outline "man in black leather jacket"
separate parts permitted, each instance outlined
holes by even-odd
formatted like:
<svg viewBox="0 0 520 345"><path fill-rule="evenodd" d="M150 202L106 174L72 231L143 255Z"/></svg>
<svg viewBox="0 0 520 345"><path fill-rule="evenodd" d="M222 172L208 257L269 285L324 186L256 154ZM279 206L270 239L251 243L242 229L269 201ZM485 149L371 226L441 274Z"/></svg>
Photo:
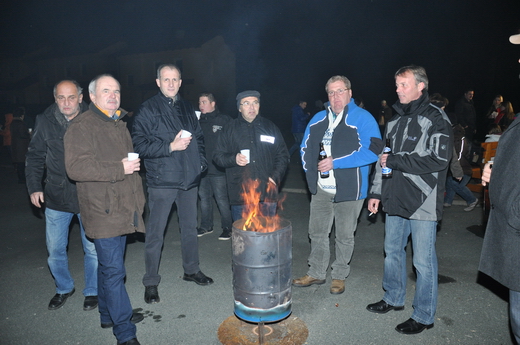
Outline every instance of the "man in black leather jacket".
<svg viewBox="0 0 520 345"><path fill-rule="evenodd" d="M156 83L160 89L159 93L143 103L136 114L133 127L133 139L134 149L144 160L147 174L148 202L150 212L146 228L145 255L146 272L143 278L145 289L145 303L158 303L160 300L157 287L162 277L158 273L160 260L164 239L164 233L173 202L177 207L181 237L181 247L184 273L183 280L192 281L200 285L208 285L214 282L200 271L197 232L197 195L201 174L207 167L204 147L203 134L194 110L191 104L180 97L178 92L182 82L180 70L174 65L168 64L158 67Z"/></svg>
<svg viewBox="0 0 520 345"><path fill-rule="evenodd" d="M45 203L46 235L46 242L49 255L48 264L56 285L56 294L49 303L48 309L53 310L60 308L64 305L68 297L75 292L74 282L68 268L67 252L70 223L75 214L78 217L84 254L85 268L84 310L91 310L96 308L98 303L97 292L97 270L98 264L96 252L93 242L86 238L84 229L81 220L76 187L76 183L69 179L65 170L63 137L71 120L89 108L82 101L82 89L76 81L68 80L63 80L54 87L55 104L51 105L41 114L37 116L35 129L26 156L26 182L31 201L34 206L41 208ZM45 174L44 187L41 182Z"/></svg>

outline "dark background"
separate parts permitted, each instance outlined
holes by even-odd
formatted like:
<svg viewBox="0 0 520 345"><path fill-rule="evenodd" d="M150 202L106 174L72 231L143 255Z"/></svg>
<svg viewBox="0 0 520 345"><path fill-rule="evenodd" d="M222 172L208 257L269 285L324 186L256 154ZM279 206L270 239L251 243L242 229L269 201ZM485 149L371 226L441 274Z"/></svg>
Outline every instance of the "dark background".
<svg viewBox="0 0 520 345"><path fill-rule="evenodd" d="M334 1L160 1L114 0L106 1L24 0L26 1L2 1L0 15L0 58L21 56L46 47L57 56L94 52L120 41L126 42L131 53L147 52L198 46L217 35L222 35L237 57L237 92L247 89L258 89L262 94L262 113L276 121L283 130L289 130L290 108L300 99L307 100L311 108L317 99L327 100L323 87L330 76L342 73L351 80L354 98L362 98L368 110L376 114L382 99L395 104L394 73L401 66L415 64L425 67L430 80L430 93L439 92L450 99L449 111L467 87L474 88L477 112L482 118L497 93L512 102L515 112L520 112L520 46L512 45L508 39L520 29L520 1L467 1L463 0L417 1L386 0ZM221 109L231 115L236 115L236 109ZM183 47L177 47L181 40Z"/></svg>

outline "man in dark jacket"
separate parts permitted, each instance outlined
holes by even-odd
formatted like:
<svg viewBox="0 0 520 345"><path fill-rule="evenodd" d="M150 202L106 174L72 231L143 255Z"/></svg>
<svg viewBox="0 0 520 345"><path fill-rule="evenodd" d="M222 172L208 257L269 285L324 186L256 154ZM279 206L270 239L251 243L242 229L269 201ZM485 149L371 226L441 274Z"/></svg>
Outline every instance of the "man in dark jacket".
<svg viewBox="0 0 520 345"><path fill-rule="evenodd" d="M299 101L298 105L293 106L291 110L292 114L292 125L291 130L295 141L293 145L289 150L289 154L292 158L293 153L300 149L300 147L307 124L307 121L310 115L304 111L307 106L307 102L303 101Z"/></svg>
<svg viewBox="0 0 520 345"><path fill-rule="evenodd" d="M180 70L174 64L159 65L156 82L160 90L158 94L143 103L136 114L133 127L133 139L135 150L145 161L148 191L149 218L146 229L145 254L146 273L143 278L145 289L145 303L156 303L160 301L158 287L161 277L158 273L166 226L173 203L177 206L181 236L181 246L184 274L183 279L202 285L212 284L213 280L202 273L199 267L199 258L197 232L197 195L201 174L207 167L204 148L203 135L201 128L192 105L179 96L178 92L182 82Z"/></svg>
<svg viewBox="0 0 520 345"><path fill-rule="evenodd" d="M457 118L458 123L465 129L465 134L467 138L471 143L476 132L476 112L473 101L474 94L474 90L470 88L465 91L463 96L455 105L455 111Z"/></svg>
<svg viewBox="0 0 520 345"><path fill-rule="evenodd" d="M223 129L227 127L233 119L227 115L221 114L217 108L214 96L210 93L204 93L199 96L199 109L201 113L199 122L204 135L206 154L206 158L208 162L208 170L202 174L199 189L199 194L201 210L201 224L197 230L199 238L200 237L213 231L213 197L215 198L221 217L222 234L219 236L219 240L229 240L231 236L232 221L231 212L227 190L226 178L224 169L216 165L213 161L213 153L217 143L218 138L222 133Z"/></svg>
<svg viewBox="0 0 520 345"><path fill-rule="evenodd" d="M93 79L89 85L89 94L92 102L88 110L76 117L70 125L64 137L65 157L65 167L70 178L76 181L80 209L87 236L93 239L98 257L98 286L99 308L102 329L113 327L113 333L116 337L119 345L139 345L136 335L136 327L134 323L141 321L144 317L141 313L133 313L131 303L124 284L126 273L124 262L127 235L137 232L145 232L142 216L145 201L142 180L138 173L140 169L140 159L131 160L127 158L128 153L133 152L132 141L125 122L120 120L127 113L120 109L120 83L110 75L104 74Z"/></svg>
<svg viewBox="0 0 520 345"><path fill-rule="evenodd" d="M396 90L399 100L393 107L397 113L387 125L384 140L390 140L391 153L380 156L369 192L368 211L376 213L381 202L386 213L384 250L385 249L383 285L385 293L382 301L367 306L367 310L376 313L386 313L391 310L403 310L405 301L407 277L406 266L406 248L410 235L413 248L413 263L417 273L417 279L413 306L414 310L411 318L395 327L397 331L404 334L416 334L433 327L437 303L438 275L438 265L435 246L438 221L442 219L443 199L446 176L453 150L453 142L450 122L444 111L432 105L427 92L428 86L428 78L423 67L416 66L406 66L398 70L395 75ZM381 168L392 168L392 177L383 179Z"/></svg>
<svg viewBox="0 0 520 345"><path fill-rule="evenodd" d="M480 261L479 270L488 275L509 289L509 313L511 328L517 344L520 344L520 199L520 183L514 178L520 170L520 148L518 142L520 135L520 116L513 122L501 136L494 161L487 164L483 170L482 179L484 185L489 184L489 196L491 204L491 208L483 243ZM514 44L520 44L520 34L510 36L510 42Z"/></svg>
<svg viewBox="0 0 520 345"><path fill-rule="evenodd" d="M74 215L78 216L81 237L84 254L84 276L85 286L83 293L85 297L83 310L91 310L96 308L98 303L97 290L97 258L94 243L86 238L81 216L77 197L76 184L68 178L65 167L63 138L71 120L81 113L87 110L87 106L82 101L82 89L76 81L70 80L63 80L55 85L54 90L55 103L47 108L44 113L37 116L36 124L26 157L26 182L32 204L40 209L45 202L46 238L48 254L48 265L56 284L56 293L50 302L48 308L54 310L63 307L68 297L74 293L74 281L69 271L67 252L69 233L69 225ZM44 188L42 188L42 180L45 175Z"/></svg>
<svg viewBox="0 0 520 345"><path fill-rule="evenodd" d="M214 161L220 166L226 169L228 191L232 212L233 221L240 219L246 205L242 195L243 184L247 179L256 180L259 184L257 191L260 195L260 205L263 215L273 217L276 213L278 188L283 177L289 161L288 151L280 131L274 123L259 114L260 106L260 95L258 91L249 90L239 93L236 98L240 115L227 126L219 138L213 157ZM243 150L248 150L249 158L245 155Z"/></svg>

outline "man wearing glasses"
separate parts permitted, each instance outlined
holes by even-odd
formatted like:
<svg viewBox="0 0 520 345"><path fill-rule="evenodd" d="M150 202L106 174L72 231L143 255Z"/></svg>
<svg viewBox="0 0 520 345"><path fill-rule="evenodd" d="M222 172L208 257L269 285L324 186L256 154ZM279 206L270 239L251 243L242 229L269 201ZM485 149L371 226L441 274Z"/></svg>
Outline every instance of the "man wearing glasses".
<svg viewBox="0 0 520 345"><path fill-rule="evenodd" d="M319 112L311 120L306 129L302 143L302 162L311 196L309 227L309 236L311 240L311 252L308 260L309 268L306 275L293 281L293 286L306 287L315 284L324 284L330 259L329 236L333 224L335 224L335 260L332 264L332 281L329 293L340 294L345 291L345 280L350 272L350 262L354 247L354 234L360 212L367 194L370 166L376 161L383 148L378 124L370 113L356 105L353 99L350 80L343 76L332 76L326 84L326 90L330 104L327 109ZM321 143L328 157L319 161Z"/></svg>
<svg viewBox="0 0 520 345"><path fill-rule="evenodd" d="M258 91L249 90L239 93L236 98L240 115L227 126L219 137L213 158L217 165L225 168L233 221L240 219L245 205L242 196L242 186L245 180L250 179L259 181L258 191L261 195L261 205L264 215L271 216L276 215L276 199L278 188L283 177L289 161L289 156L287 148L279 128L272 122L259 114L260 106L260 95Z"/></svg>

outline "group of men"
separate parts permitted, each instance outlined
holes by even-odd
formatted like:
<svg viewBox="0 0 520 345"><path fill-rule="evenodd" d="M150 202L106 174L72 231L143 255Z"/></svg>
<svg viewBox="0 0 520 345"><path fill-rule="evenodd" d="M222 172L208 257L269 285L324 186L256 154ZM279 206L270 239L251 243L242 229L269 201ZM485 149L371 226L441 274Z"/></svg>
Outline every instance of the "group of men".
<svg viewBox="0 0 520 345"><path fill-rule="evenodd" d="M135 116L132 136L121 119L126 115L120 107L120 84L110 75L97 76L89 85L91 104L87 107L82 103L82 88L73 81L62 81L53 89L56 102L39 117L27 156L27 183L32 203L39 208L45 202L49 266L56 282L56 293L49 305L49 309L59 309L74 292L74 283L68 270L66 249L69 223L74 215L78 215L85 255L85 310L99 309L102 328L112 327L119 344L138 344L135 324L144 317L133 312L124 284L125 271L123 259L127 233L146 232L145 251L144 298L147 304L160 302L158 287L161 277L158 273L167 220L173 204L177 206L179 220L184 280L207 286L214 281L200 270L197 237L214 231L210 198L215 197L221 215L222 239L230 238L232 221L241 218L245 205L241 190L246 179L258 179L262 210L268 215L276 214L276 197L271 190L278 190L289 161L289 153L279 129L268 119L260 115L260 92L250 90L239 93L236 98L239 115L235 120L218 112L213 95L204 93L199 97L200 121L189 102L180 98L181 72L175 65L168 64L158 67L156 80L159 92L141 105ZM393 107L397 114L387 121L382 141L378 124L370 113L355 104L350 81L344 76L334 76L325 83L330 106L315 115L306 127L300 149L302 162L311 196L309 227L311 246L307 275L293 280L293 285L303 287L325 283L328 267L332 268L331 294L344 293L354 247L354 233L364 201L368 196L368 210L375 215L381 208L386 214L383 287L385 291L383 300L366 306L369 312L385 313L404 309L407 277L405 248L411 235L417 279L412 317L395 328L402 334L416 334L433 327L437 301L437 260L435 248L437 225L442 217L442 204L446 175L453 149L451 126L446 114L428 101L428 76L423 67L407 66L396 71L395 82L398 100ZM145 228L142 216L145 199L139 172L141 157L145 163L150 216ZM335 228L335 261L330 265L329 233ZM201 198L202 222L197 228L197 196ZM381 168L392 168L392 178L382 179ZM383 153L383 143L388 140L392 149L390 154ZM136 151L140 158L130 160L126 154ZM321 144L328 158L319 160ZM45 191L40 187L46 166Z"/></svg>
<svg viewBox="0 0 520 345"><path fill-rule="evenodd" d="M215 197L222 217L222 240L230 239L232 221L240 218L244 201L241 195L241 187L246 178L259 179L263 196L269 183L279 186L289 160L287 148L279 130L273 123L259 114L260 94L256 91L244 91L237 96L237 106L241 116L234 120L217 112L213 94L202 94L199 99L200 122L191 104L178 94L182 82L180 70L173 64L158 67L156 81L159 93L143 103L136 114L131 136L123 119L126 113L120 106L121 100L120 84L113 76L106 74L95 77L89 85L90 106L84 105L81 85L72 80L60 81L54 88L55 103L39 116L27 155L27 184L32 204L40 209L45 204L48 264L56 284L56 293L47 307L51 310L60 309L76 289L68 267L67 249L70 224L75 214L79 222L84 253L85 271L84 310L99 309L102 328L112 328L119 344L138 344L135 325L145 317L133 311L124 283L125 276L124 257L127 234L146 231L145 250L144 299L146 303L159 303L158 287L161 277L158 273L166 225L172 206L176 203L179 220L184 280L203 285L213 284L213 280L200 271L197 237L212 231L211 197ZM146 226L142 218L145 202L142 180L139 173L142 158L145 162L148 199L150 214ZM201 197L202 225L197 229L197 197ZM269 209L276 213L276 202L269 204ZM129 153L139 153L139 158L131 159ZM240 152L249 149L249 158Z"/></svg>

